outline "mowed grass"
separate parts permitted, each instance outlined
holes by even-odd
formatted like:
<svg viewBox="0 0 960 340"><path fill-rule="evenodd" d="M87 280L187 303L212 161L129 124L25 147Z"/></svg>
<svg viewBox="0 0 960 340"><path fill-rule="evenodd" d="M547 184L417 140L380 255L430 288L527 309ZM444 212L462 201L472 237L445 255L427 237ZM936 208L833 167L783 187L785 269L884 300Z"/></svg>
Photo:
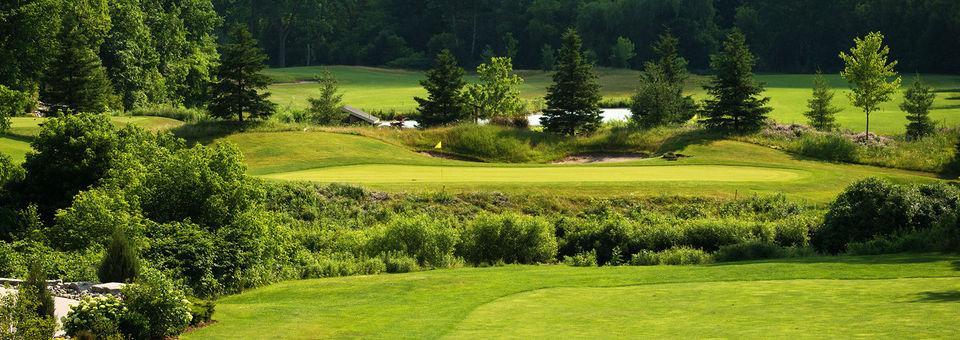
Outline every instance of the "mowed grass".
<svg viewBox="0 0 960 340"><path fill-rule="evenodd" d="M16 161L22 161L27 153L32 150L29 143L32 138L38 134L41 128L41 124L45 121L45 118L30 117L15 117L11 119L11 126L9 131L6 135L0 134L0 152L10 156ZM112 116L111 119L117 126L128 125L135 125L151 131L161 131L171 129L183 125L183 122L173 119L161 117L146 117Z"/></svg>
<svg viewBox="0 0 960 340"><path fill-rule="evenodd" d="M859 165L829 163L805 159L776 150L751 144L725 140L689 145L678 151L690 157L675 161L648 159L628 162L581 165L517 164L482 163L444 160L419 154L403 147L362 136L311 131L248 133L231 135L220 140L237 144L243 152L251 174L277 180L349 183L392 192L413 192L446 190L452 192L491 190L523 193L581 195L686 195L732 197L739 195L785 193L790 196L821 202L828 201L852 182L868 177L883 177L899 183L917 183L937 181L931 174Z"/></svg>
<svg viewBox="0 0 960 340"><path fill-rule="evenodd" d="M423 77L421 72L364 67L332 66L327 68L341 81L344 103L370 111L384 111L413 112L416 108L415 96L426 96L425 92L418 83ZM806 101L810 98L814 75L806 74L760 74L755 78L766 85L765 96L771 97L772 118L783 123L805 123ZM267 74L284 83L271 86L272 99L282 106L298 109L307 107L307 98L318 95L318 86L314 84L294 82L310 79L320 71L321 67L298 67L268 70ZM950 127L960 124L960 93L954 91L960 88L960 76L924 75L924 79L940 91L930 116L937 122ZM639 82L639 71L598 68L597 71L604 98L610 100L628 100ZM834 103L844 110L836 117L841 127L861 132L865 127L866 117L861 110L852 106L846 95L849 91L846 81L836 74L829 74L827 79L837 91ZM891 101L881 105L881 110L871 115L871 131L884 134L902 134L908 121L898 107L902 100L902 94L897 93ZM527 99L542 98L552 81L549 74L541 71L517 71L527 81L521 88L522 96ZM704 76L695 76L688 82L687 91L700 100L706 96L701 86L709 79ZM904 88L913 81L912 75L904 75ZM475 77L468 77L468 81L475 81Z"/></svg>
<svg viewBox="0 0 960 340"><path fill-rule="evenodd" d="M925 254L868 257L834 257L694 266L572 268L565 266L515 266L442 270L405 274L334 278L286 282L219 299L214 319L219 322L183 336L187 339L261 338L290 339L340 338L638 338L659 337L682 338L849 338L955 338L960 317L960 257Z"/></svg>

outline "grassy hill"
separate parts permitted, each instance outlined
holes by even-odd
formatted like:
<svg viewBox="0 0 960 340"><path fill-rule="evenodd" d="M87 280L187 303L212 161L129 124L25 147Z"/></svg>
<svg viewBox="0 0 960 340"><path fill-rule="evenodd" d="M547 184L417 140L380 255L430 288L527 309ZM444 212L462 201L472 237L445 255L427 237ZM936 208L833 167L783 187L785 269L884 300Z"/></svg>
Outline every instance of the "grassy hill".
<svg viewBox="0 0 960 340"><path fill-rule="evenodd" d="M698 266L617 267L577 268L562 266L514 266L430 271L417 273L308 280L281 283L219 300L215 324L185 335L184 339L257 338L268 328L271 337L294 339L343 337L466 338L568 338L655 337L667 334L677 338L850 337L892 338L904 337L953 338L960 316L956 311L960 297L960 260L954 256L897 256L809 258L790 260Z"/></svg>
<svg viewBox="0 0 960 340"><path fill-rule="evenodd" d="M418 82L423 78L421 72L364 67L332 66L327 68L340 81L345 104L373 111L387 111L412 112L417 108L413 96L426 96ZM807 120L801 115L806 109L806 102L811 95L813 76L804 74L762 74L757 76L757 80L767 85L766 96L771 96L772 118L783 123L803 123ZM282 106L297 108L306 108L308 98L318 92L317 85L297 82L308 81L320 71L321 67L297 67L267 70L267 74L279 82L270 87L273 100ZM940 91L931 115L934 120L946 126L960 125L960 97L954 91L960 87L960 77L940 75L924 75L925 80ZM604 97L611 100L627 100L637 85L639 77L638 70L597 69ZM902 133L907 122L899 108L901 96L897 95L894 100L881 106L881 110L871 115L871 131L892 135ZM836 104L845 109L838 116L838 123L844 128L859 131L864 129L865 117L859 109L852 107L846 96L848 89L846 82L838 75L828 75L828 80L837 91ZM526 81L521 90L524 98L531 99L543 97L551 81L549 74L539 71L517 71ZM688 83L687 92L702 99L704 95L702 85L709 78L695 75ZM912 76L905 76L904 87L912 82Z"/></svg>
<svg viewBox="0 0 960 340"><path fill-rule="evenodd" d="M652 195L665 194L727 196L784 192L792 196L819 201L828 201L851 182L871 176L888 178L897 182L927 182L936 180L931 174L867 166L830 163L804 159L765 147L734 141L720 141L688 145L677 151L690 157L675 161L659 159L645 159L622 163L604 163L576 165L479 163L439 159L416 153L404 147L361 136L313 131L235 133L220 140L238 144L245 156L251 174L279 180L351 183L389 191L432 191L441 190L462 191L489 190L576 195Z"/></svg>

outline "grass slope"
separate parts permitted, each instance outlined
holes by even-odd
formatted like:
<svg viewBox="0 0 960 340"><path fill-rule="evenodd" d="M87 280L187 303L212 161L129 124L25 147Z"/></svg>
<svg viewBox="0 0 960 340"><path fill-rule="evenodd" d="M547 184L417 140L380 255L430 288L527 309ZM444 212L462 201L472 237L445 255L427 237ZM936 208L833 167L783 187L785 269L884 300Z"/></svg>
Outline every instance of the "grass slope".
<svg viewBox="0 0 960 340"><path fill-rule="evenodd" d="M45 119L33 117L15 117L11 119L11 127L7 135L0 134L0 153L9 155L17 161L22 161L31 149L29 142L33 137L39 133L41 125ZM169 118L159 117L138 117L114 116L110 119L117 125L135 125L151 131L159 131L171 129L185 124L183 122Z"/></svg>
<svg viewBox="0 0 960 340"><path fill-rule="evenodd" d="M509 164L483 163L442 160L418 154L403 147L360 136L322 132L298 131L236 134L221 139L238 144L246 158L250 173L272 179L351 183L389 191L433 191L442 189L456 191L495 190L502 191L581 195L657 195L661 194L731 196L753 193L786 193L792 196L818 201L828 201L851 182L871 176L884 177L897 182L926 182L936 180L929 174L867 166L829 163L807 160L765 147L734 141L720 141L689 145L678 151L691 157L674 162L652 159L621 163L581 165Z"/></svg>
<svg viewBox="0 0 960 340"><path fill-rule="evenodd" d="M332 66L327 68L341 81L344 103L368 110L411 112L417 108L413 96L426 96L418 82L424 77L419 72L365 67ZM771 98L772 118L783 123L803 123L807 121L802 114L806 109L806 101L810 98L813 76L805 74L762 74L757 76L758 81L765 83L767 90L765 95ZM282 106L297 108L306 108L308 97L318 95L317 84L295 82L309 80L322 68L316 66L267 70L267 74L279 82L270 87L273 100ZM930 115L934 120L948 126L960 125L960 97L953 91L960 86L960 76L925 75L925 80L939 90L948 92L940 92ZM616 100L627 100L638 85L639 71L597 68L604 98ZM903 95L897 94L892 101L881 106L881 110L871 115L871 130L878 133L891 134L903 133L907 121L898 107ZM845 128L860 132L865 126L865 116L860 110L851 106L846 94L848 90L847 83L838 75L827 75L829 82L838 91L834 101L844 110L838 116L838 123ZM517 71L526 81L521 89L523 98L531 99L543 97L552 81L548 73L537 71ZM695 75L688 84L687 91L702 100L705 94L701 86L709 78ZM913 79L907 75L903 86L908 86Z"/></svg>
<svg viewBox="0 0 960 340"><path fill-rule="evenodd" d="M214 324L183 336L188 339L259 338L268 331L271 338L294 339L342 337L375 338L546 338L551 336L574 337L765 337L919 337L948 338L954 336L960 317L960 262L956 256L899 255L871 257L837 257L680 267L674 266L575 268L564 266L511 266L492 268L469 268L402 274L306 280L281 283L219 300Z"/></svg>

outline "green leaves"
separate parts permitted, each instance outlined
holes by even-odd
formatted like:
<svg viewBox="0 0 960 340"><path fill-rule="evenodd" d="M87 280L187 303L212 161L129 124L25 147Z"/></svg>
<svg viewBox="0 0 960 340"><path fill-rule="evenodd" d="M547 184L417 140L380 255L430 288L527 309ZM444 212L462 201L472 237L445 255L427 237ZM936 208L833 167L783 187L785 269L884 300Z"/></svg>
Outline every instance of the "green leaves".
<svg viewBox="0 0 960 340"><path fill-rule="evenodd" d="M601 99L599 83L590 63L586 62L583 57L581 38L575 30L571 29L564 34L562 45L558 53L557 70L552 77L554 82L548 89L548 93L545 98L547 106L541 122L547 131L558 134L571 135L595 132L602 122L601 111L598 104Z"/></svg>
<svg viewBox="0 0 960 340"><path fill-rule="evenodd" d="M479 65L476 71L479 78L479 83L467 85L463 95L469 110L472 110L472 118L479 120L496 116L504 116L511 117L522 113L526 103L520 98L519 86L525 81L513 72L512 59L505 57L492 57L489 62Z"/></svg>
<svg viewBox="0 0 960 340"><path fill-rule="evenodd" d="M218 80L214 85L213 97L208 107L211 115L223 119L235 117L242 123L245 115L255 119L268 117L274 113L277 105L267 100L270 94L262 91L272 82L269 77L260 72L267 67L263 62L268 58L257 45L249 31L244 26L236 26L230 33L231 43L221 45L221 53L220 64L216 72Z"/></svg>
<svg viewBox="0 0 960 340"><path fill-rule="evenodd" d="M872 32L862 38L854 38L855 46L851 48L850 53L841 52L839 56L845 62L845 67L840 74L850 83L852 91L848 96L855 106L861 108L865 113L867 117L866 133L869 134L869 117L870 113L879 109L879 104L890 100L890 96L901 86L901 79L894 69L898 61L888 61L889 47L883 44L884 36L878 32Z"/></svg>
<svg viewBox="0 0 960 340"><path fill-rule="evenodd" d="M420 83L429 94L428 99L420 98L414 98L419 104L418 111L420 115L418 123L425 127L440 125L455 122L464 118L466 114L466 104L463 92L466 83L463 79L464 70L457 65L457 60L451 52L445 49L438 54L434 68L425 73L427 78Z"/></svg>

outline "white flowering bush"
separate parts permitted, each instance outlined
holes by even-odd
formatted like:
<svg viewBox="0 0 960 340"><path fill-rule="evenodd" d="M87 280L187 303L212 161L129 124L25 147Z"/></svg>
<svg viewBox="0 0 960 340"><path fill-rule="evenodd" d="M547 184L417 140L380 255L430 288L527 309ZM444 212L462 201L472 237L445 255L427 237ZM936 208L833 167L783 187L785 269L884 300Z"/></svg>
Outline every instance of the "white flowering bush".
<svg viewBox="0 0 960 340"><path fill-rule="evenodd" d="M64 317L63 322L64 331L71 337L76 337L82 334L99 338L108 338L120 334L119 324L122 317L127 313L127 309L122 301L113 295L93 298L87 296L76 305L72 307L69 313Z"/></svg>
<svg viewBox="0 0 960 340"><path fill-rule="evenodd" d="M147 328L149 338L160 338L175 337L182 333L190 323L192 317L190 311L190 302L182 291L176 288L173 283L160 272L152 269L148 269L142 272L135 283L125 287L122 291L125 298L124 302L132 319L144 320L138 328Z"/></svg>

